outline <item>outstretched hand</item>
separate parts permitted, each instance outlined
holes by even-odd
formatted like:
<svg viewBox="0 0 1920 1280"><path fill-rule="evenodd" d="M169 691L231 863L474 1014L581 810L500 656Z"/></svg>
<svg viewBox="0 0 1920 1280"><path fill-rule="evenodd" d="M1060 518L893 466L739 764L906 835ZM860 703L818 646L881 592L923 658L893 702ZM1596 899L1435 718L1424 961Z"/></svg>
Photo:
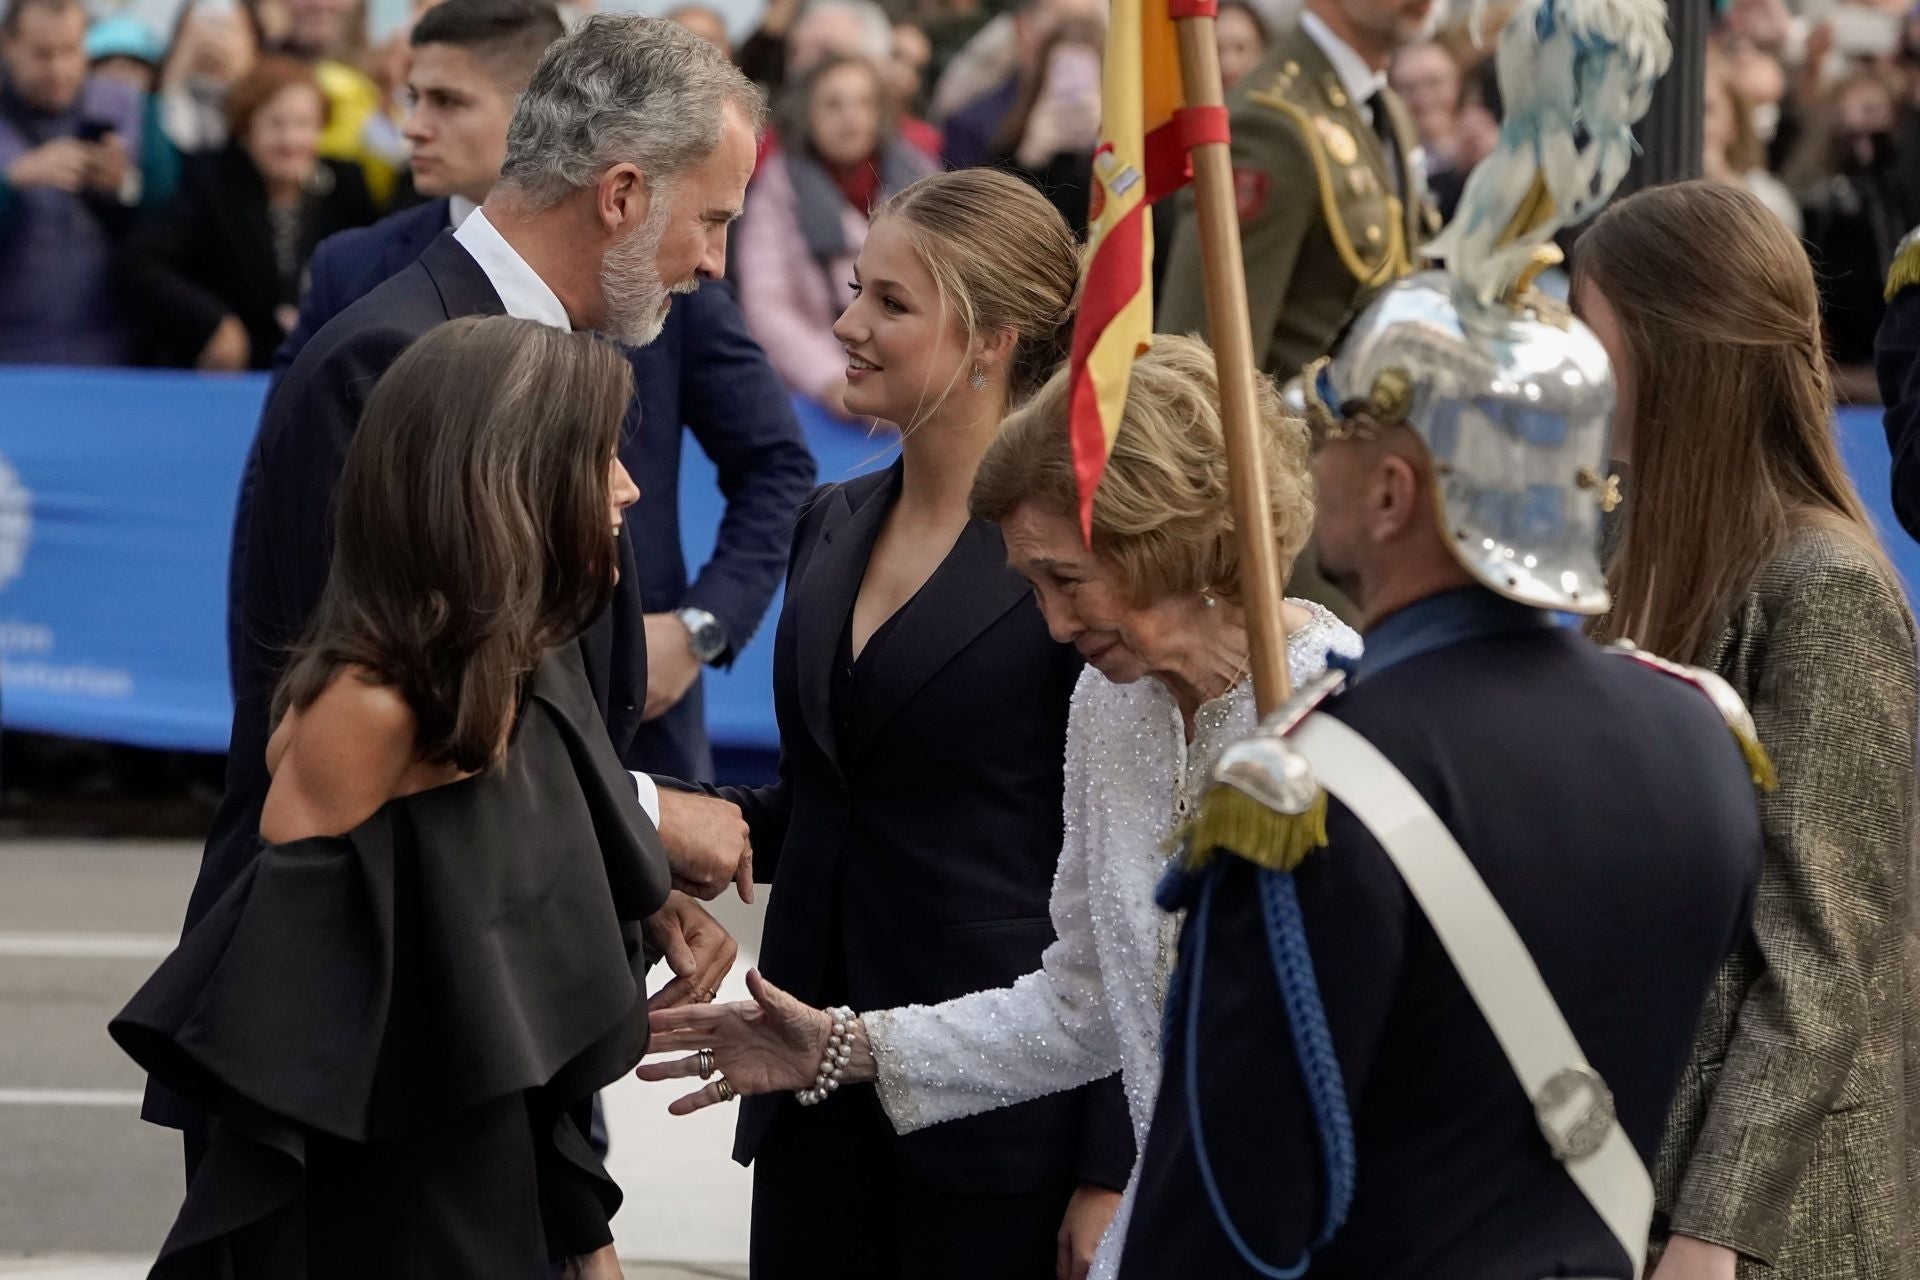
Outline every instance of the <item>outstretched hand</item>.
<svg viewBox="0 0 1920 1280"><path fill-rule="evenodd" d="M798 1090L810 1086L825 1052L833 1021L826 1012L810 1007L750 970L745 977L752 1001L655 1009L649 1016L651 1031L650 1053L684 1051L693 1056L643 1063L635 1072L641 1080L656 1081L699 1076L699 1049L712 1050L714 1081L677 1100L668 1107L671 1114L686 1115L724 1100L717 1079L722 1076L739 1096Z"/></svg>
<svg viewBox="0 0 1920 1280"><path fill-rule="evenodd" d="M719 922L699 904L680 891L674 889L659 912L644 922L648 937L660 951L674 978L649 999L650 1011L678 1005L712 1000L737 957L737 943Z"/></svg>

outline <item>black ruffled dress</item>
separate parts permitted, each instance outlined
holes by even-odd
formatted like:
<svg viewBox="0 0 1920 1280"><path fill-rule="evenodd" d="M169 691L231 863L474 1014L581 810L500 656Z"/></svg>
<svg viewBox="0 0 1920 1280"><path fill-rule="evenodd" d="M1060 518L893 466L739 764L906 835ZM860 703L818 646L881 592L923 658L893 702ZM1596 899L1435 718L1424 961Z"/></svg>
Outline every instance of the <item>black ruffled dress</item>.
<svg viewBox="0 0 1920 1280"><path fill-rule="evenodd" d="M268 846L111 1023L113 1038L146 1070L209 1114L208 1146L151 1276L289 1280L540 1280L558 1259L604 1246L620 1195L569 1111L637 1064L647 1039L641 920L661 906L670 884L664 856L604 729L574 645L542 663L501 768L390 803L349 834Z"/></svg>

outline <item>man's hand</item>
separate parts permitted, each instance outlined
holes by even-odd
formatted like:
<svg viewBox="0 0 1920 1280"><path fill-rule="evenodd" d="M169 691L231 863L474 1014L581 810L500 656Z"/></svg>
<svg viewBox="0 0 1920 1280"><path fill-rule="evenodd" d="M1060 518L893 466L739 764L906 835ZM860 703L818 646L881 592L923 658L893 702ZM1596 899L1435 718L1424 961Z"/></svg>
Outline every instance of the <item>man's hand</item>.
<svg viewBox="0 0 1920 1280"><path fill-rule="evenodd" d="M76 194L86 184L93 155L91 145L70 138L52 140L18 156L6 171L7 180L15 187L47 187Z"/></svg>
<svg viewBox="0 0 1920 1280"><path fill-rule="evenodd" d="M1735 1280L1739 1255L1734 1250L1682 1235L1675 1235L1669 1241L1649 1280Z"/></svg>
<svg viewBox="0 0 1920 1280"><path fill-rule="evenodd" d="M120 196L131 168L130 155L125 141L117 134L109 133L90 146L85 185L93 191L116 198Z"/></svg>
<svg viewBox="0 0 1920 1280"><path fill-rule="evenodd" d="M712 1002L737 955L737 942L702 906L677 890L670 893L665 905L644 923L648 938L661 952L675 978L649 999L649 1010L668 1009L684 1004Z"/></svg>
<svg viewBox="0 0 1920 1280"><path fill-rule="evenodd" d="M243 324L234 315L227 315L222 319L197 359L196 368L205 371L238 372L248 369L251 354L250 339Z"/></svg>
<svg viewBox="0 0 1920 1280"><path fill-rule="evenodd" d="M662 788L659 792L660 815L657 828L665 847L674 887L705 901L721 895L730 882L736 885L741 901L753 902L752 851L748 826L737 804L714 797Z"/></svg>
<svg viewBox="0 0 1920 1280"><path fill-rule="evenodd" d="M1122 1198L1121 1193L1093 1185L1084 1184L1077 1188L1070 1200L1057 1237L1056 1280L1086 1280L1097 1248L1117 1212Z"/></svg>
<svg viewBox="0 0 1920 1280"><path fill-rule="evenodd" d="M700 674L701 664L691 649L691 635L686 625L677 615L670 613L652 613L644 616L648 669L647 687L642 720L654 720L680 702Z"/></svg>

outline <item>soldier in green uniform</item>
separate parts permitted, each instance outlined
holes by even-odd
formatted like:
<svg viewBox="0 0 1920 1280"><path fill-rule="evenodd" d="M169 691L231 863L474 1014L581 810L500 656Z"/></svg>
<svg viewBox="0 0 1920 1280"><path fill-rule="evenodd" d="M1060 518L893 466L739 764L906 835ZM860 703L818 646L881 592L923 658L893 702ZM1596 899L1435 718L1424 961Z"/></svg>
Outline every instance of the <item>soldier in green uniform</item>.
<svg viewBox="0 0 1920 1280"><path fill-rule="evenodd" d="M1284 383L1327 350L1339 329L1370 291L1411 272L1420 245L1435 229L1418 154L1418 136L1403 102L1387 87L1385 68L1396 49L1429 36L1445 0L1309 0L1297 22L1278 33L1261 65L1247 75L1229 98L1233 164L1255 354L1265 371ZM1170 255L1158 308L1157 331L1207 335L1200 249L1191 195L1186 194L1172 243L1160 249ZM1351 621L1352 604L1322 580L1311 547L1297 565L1288 592L1321 602Z"/></svg>

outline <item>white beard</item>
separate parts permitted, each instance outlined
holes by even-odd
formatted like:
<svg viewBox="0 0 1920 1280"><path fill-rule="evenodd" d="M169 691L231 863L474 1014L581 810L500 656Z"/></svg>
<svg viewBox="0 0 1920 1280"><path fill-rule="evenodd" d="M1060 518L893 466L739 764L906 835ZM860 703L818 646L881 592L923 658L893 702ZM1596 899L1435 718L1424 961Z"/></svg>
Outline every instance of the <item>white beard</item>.
<svg viewBox="0 0 1920 1280"><path fill-rule="evenodd" d="M700 286L697 278L668 288L661 280L656 256L670 209L668 195L662 190L641 226L606 251L601 264L601 286L605 312L602 329L610 337L629 346L644 346L659 336L669 311L669 295L691 293Z"/></svg>

